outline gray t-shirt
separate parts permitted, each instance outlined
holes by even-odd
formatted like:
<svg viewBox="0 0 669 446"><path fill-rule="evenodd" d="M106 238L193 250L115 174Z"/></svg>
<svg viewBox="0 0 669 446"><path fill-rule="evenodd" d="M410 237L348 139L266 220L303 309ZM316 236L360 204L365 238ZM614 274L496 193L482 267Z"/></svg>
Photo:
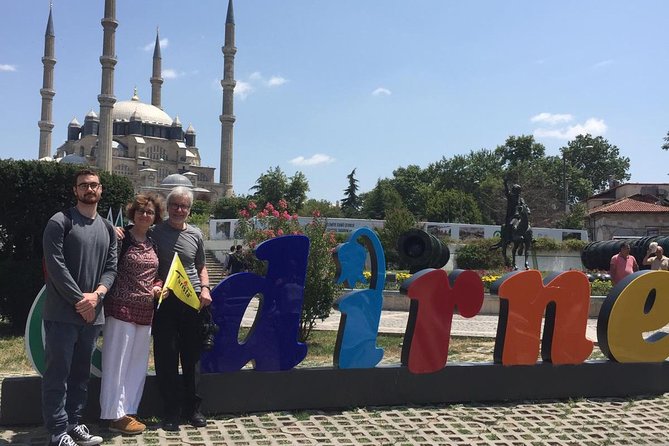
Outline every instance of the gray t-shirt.
<svg viewBox="0 0 669 446"><path fill-rule="evenodd" d="M197 228L188 224L185 229L181 230L174 228L166 221L151 228L149 234L156 243L159 262L159 267L158 274L161 280L165 281L167 275L175 253L177 252L192 285L197 293L201 292L200 281L198 271L204 267L205 263L205 257L203 237L201 231Z"/></svg>
<svg viewBox="0 0 669 446"><path fill-rule="evenodd" d="M48 221L43 234L43 248L47 277L46 283L47 293L43 310L43 319L85 325L85 320L76 312L75 304L83 298L83 293L93 292L100 284L110 289L116 276L117 258L116 237L110 237L110 231L106 223L99 214L93 219L85 217L74 207L70 209L71 221L71 228L68 234L64 237L65 222L67 218L62 211L56 214ZM101 303L97 305L95 326L105 323Z"/></svg>

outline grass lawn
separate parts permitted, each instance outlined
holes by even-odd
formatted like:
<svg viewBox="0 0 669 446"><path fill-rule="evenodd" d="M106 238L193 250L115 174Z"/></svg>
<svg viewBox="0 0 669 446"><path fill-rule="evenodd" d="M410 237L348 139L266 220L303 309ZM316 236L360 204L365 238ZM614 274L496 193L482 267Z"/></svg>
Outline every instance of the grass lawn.
<svg viewBox="0 0 669 446"><path fill-rule="evenodd" d="M32 366L26 356L23 337L11 334L6 324L0 322L0 370L4 374L21 373L28 373L32 372ZM475 338L453 337L450 342L448 361L453 362L493 362L494 339L486 338ZM314 330L308 344L308 351L306 359L296 367L319 367L332 365L333 352L337 333L333 331L324 331ZM377 345L385 350L381 365L391 365L400 363L403 335L380 334L377 339ZM605 358L596 346L590 359L601 359ZM149 370L153 371L153 356L151 352Z"/></svg>

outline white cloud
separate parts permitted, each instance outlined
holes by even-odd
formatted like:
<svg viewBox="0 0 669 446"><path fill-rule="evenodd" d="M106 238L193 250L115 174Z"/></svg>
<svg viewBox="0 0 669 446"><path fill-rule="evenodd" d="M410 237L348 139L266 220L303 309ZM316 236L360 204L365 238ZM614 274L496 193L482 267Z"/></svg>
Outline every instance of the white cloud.
<svg viewBox="0 0 669 446"><path fill-rule="evenodd" d="M164 69L161 74L163 78L168 79L174 79L183 75L183 73L179 73L174 69Z"/></svg>
<svg viewBox="0 0 669 446"><path fill-rule="evenodd" d="M372 92L372 95L377 96L389 96L393 93L388 89L383 87L379 87Z"/></svg>
<svg viewBox="0 0 669 446"><path fill-rule="evenodd" d="M155 40L153 40L153 41L145 45L142 49L147 52L151 51L154 49L155 45ZM162 49L166 48L169 44L169 42L168 38L163 38L158 40L161 48Z"/></svg>
<svg viewBox="0 0 669 446"><path fill-rule="evenodd" d="M282 85L286 83L288 81L284 78L279 76L273 76L267 81L266 85L269 87L273 87Z"/></svg>
<svg viewBox="0 0 669 446"><path fill-rule="evenodd" d="M538 128L533 133L536 138L551 138L569 140L574 138L579 135L590 134L594 136L600 136L604 134L608 128L603 119L593 118L589 118L582 124L577 124L570 126L559 128L554 128L550 129L544 128Z"/></svg>
<svg viewBox="0 0 669 446"><path fill-rule="evenodd" d="M609 60L605 60L598 62L593 65L593 68L600 68L613 64L614 61L610 59Z"/></svg>
<svg viewBox="0 0 669 446"><path fill-rule="evenodd" d="M249 77L249 80L262 80L262 75L260 72L257 71L252 73L251 74Z"/></svg>
<svg viewBox="0 0 669 446"><path fill-rule="evenodd" d="M291 160L290 159L290 163L297 166L312 166L331 163L336 160L328 155L322 154L315 154L309 158L305 158L304 156L299 156Z"/></svg>
<svg viewBox="0 0 669 446"><path fill-rule="evenodd" d="M555 114L544 112L539 114L532 117L530 122L541 122L546 123L550 125L553 125L565 122L569 122L573 120L573 116L570 114Z"/></svg>
<svg viewBox="0 0 669 446"><path fill-rule="evenodd" d="M240 97L240 99L244 100L250 94L254 91L254 87L249 83L239 80L236 83L235 89L234 90L234 94Z"/></svg>
<svg viewBox="0 0 669 446"><path fill-rule="evenodd" d="M17 71L17 67L16 65L6 64L0 64L0 71L13 72Z"/></svg>

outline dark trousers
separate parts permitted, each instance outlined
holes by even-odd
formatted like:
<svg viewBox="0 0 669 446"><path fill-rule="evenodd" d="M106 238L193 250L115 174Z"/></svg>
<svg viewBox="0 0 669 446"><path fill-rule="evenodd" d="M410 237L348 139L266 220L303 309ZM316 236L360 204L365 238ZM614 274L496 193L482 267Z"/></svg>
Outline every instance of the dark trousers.
<svg viewBox="0 0 669 446"><path fill-rule="evenodd" d="M68 424L78 424L87 399L87 393L92 356L102 325L80 325L69 323L53 321L44 321L45 337L45 368L42 380L42 405L43 419L49 433L57 435L66 431Z"/></svg>
<svg viewBox="0 0 669 446"><path fill-rule="evenodd" d="M200 377L200 358L202 349L201 322L201 314L181 301L171 293L155 312L153 326L154 357L156 376L164 405L164 417L169 418L178 417L182 412L185 416L189 416L196 410L200 410L201 398L198 392ZM182 376L179 378L179 360L181 364Z"/></svg>

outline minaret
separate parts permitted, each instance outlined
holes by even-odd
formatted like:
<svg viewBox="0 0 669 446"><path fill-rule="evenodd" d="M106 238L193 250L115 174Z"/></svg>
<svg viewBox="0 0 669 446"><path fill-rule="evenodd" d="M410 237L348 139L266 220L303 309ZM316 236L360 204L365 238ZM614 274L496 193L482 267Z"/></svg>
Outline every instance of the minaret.
<svg viewBox="0 0 669 446"><path fill-rule="evenodd" d="M43 87L39 90L42 98L41 118L38 124L40 130L39 151L39 159L51 156L51 144L52 130L54 126L52 119L52 113L53 97L55 96L54 83L54 67L56 63L55 54L55 37L52 19L52 8L51 4L45 36L44 56L42 59L43 67Z"/></svg>
<svg viewBox="0 0 669 446"><path fill-rule="evenodd" d="M161 86L163 82L161 64L161 55L158 29L156 35L156 39L153 56L153 66L152 77L150 78L151 88L151 103L152 105L162 109L161 102Z"/></svg>
<svg viewBox="0 0 669 446"><path fill-rule="evenodd" d="M234 57L237 50L235 46L235 27L232 0L229 0L225 28L225 43L222 49L224 56L224 76L220 83L223 88L223 98L222 113L220 116L221 126L221 148L220 171L220 182L224 187L223 191L225 196L231 196L233 192L232 178L233 156L233 126L235 121L235 117L233 113L233 98L236 81L234 79Z"/></svg>
<svg viewBox="0 0 669 446"><path fill-rule="evenodd" d="M101 93L98 97L100 108L99 118L100 122L98 141L97 165L102 171L112 172L112 130L113 132L112 114L113 108L116 101L114 94L114 68L117 62L115 54L115 30L119 23L115 20L116 0L105 0L104 17L101 21L103 29L103 54L100 58L102 69Z"/></svg>

